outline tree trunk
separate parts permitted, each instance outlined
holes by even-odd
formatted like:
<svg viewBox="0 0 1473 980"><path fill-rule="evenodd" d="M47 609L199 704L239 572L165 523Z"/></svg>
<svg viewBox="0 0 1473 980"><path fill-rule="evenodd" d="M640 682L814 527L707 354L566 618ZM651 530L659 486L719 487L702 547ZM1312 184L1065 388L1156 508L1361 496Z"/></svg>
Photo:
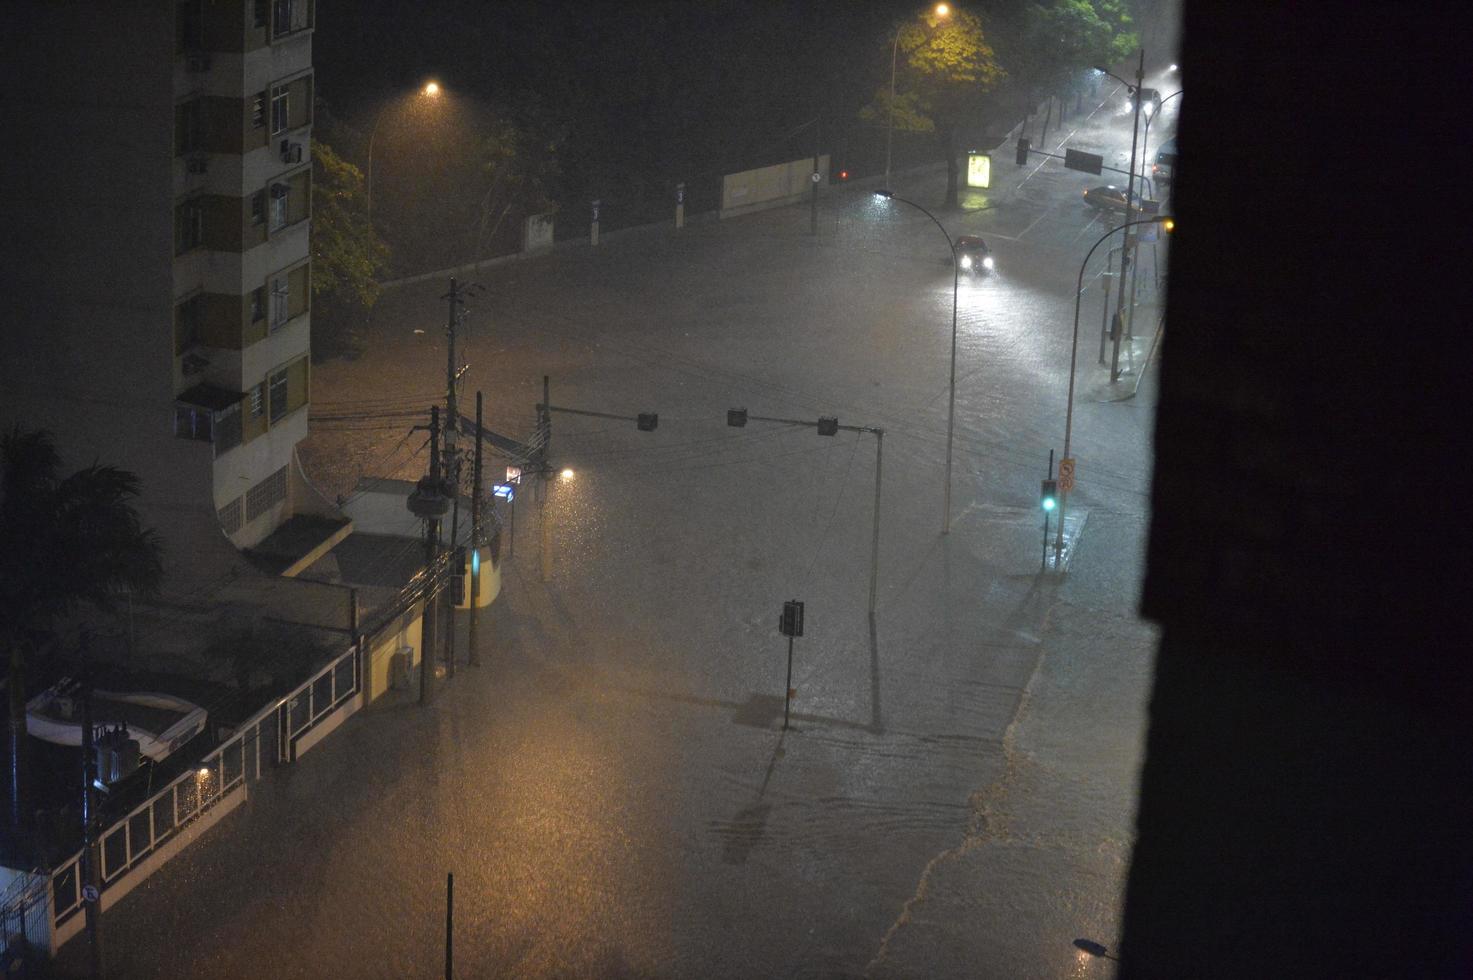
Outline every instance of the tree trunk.
<svg viewBox="0 0 1473 980"><path fill-rule="evenodd" d="M954 210L958 204L958 172L957 155L955 149L955 127L951 122L937 123L937 135L941 150L945 156L947 168L947 182L946 195L943 207Z"/></svg>

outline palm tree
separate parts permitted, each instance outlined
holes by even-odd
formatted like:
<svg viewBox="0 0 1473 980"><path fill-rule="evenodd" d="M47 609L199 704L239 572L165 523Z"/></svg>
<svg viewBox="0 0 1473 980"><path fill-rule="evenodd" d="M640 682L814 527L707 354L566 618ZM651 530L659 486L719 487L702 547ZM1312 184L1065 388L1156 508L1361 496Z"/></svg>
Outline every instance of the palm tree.
<svg viewBox="0 0 1473 980"><path fill-rule="evenodd" d="M154 531L144 528L131 502L138 494L139 480L131 471L94 464L63 478L58 475L61 462L50 433L44 430L23 431L18 426L0 438L0 638L9 652L9 768L10 822L20 829L27 729L24 672L27 654L34 655L51 638L56 622L83 603L106 610L120 588L146 595L156 589L162 575L161 546Z"/></svg>

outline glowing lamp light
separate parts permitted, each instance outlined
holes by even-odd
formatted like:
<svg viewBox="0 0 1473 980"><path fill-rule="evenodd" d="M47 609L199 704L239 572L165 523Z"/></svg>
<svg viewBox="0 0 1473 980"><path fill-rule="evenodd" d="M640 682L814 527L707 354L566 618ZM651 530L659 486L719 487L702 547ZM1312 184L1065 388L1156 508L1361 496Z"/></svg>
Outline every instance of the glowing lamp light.
<svg viewBox="0 0 1473 980"><path fill-rule="evenodd" d="M566 468L561 471L559 475L561 480L570 480L574 478L574 471L570 468Z"/></svg>
<svg viewBox="0 0 1473 980"><path fill-rule="evenodd" d="M950 8L948 4L944 3L938 3L934 10L936 16L941 17L947 17L950 13Z"/></svg>
<svg viewBox="0 0 1473 980"><path fill-rule="evenodd" d="M849 176L849 172L846 170L841 170L839 173L840 180L847 180Z"/></svg>
<svg viewBox="0 0 1473 980"><path fill-rule="evenodd" d="M210 769L206 767L202 767L197 771L197 775L201 778L208 778L210 775Z"/></svg>
<svg viewBox="0 0 1473 980"><path fill-rule="evenodd" d="M429 96L434 97L440 93L440 88L437 82L431 81L424 86L424 93Z"/></svg>

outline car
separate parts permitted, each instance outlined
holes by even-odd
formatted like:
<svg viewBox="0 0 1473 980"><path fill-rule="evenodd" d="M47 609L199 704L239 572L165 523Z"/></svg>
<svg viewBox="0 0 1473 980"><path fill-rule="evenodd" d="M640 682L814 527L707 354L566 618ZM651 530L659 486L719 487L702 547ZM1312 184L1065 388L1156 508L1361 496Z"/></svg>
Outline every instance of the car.
<svg viewBox="0 0 1473 980"><path fill-rule="evenodd" d="M1125 212L1125 189L1114 185L1104 185L1091 188L1082 193L1085 204L1097 211ZM1132 192L1132 210L1137 211L1141 209L1142 199L1138 193Z"/></svg>
<svg viewBox="0 0 1473 980"><path fill-rule="evenodd" d="M1138 90L1142 105L1142 110L1153 115L1160 109L1162 102L1162 97L1159 91L1153 88L1142 88ZM1135 107L1136 103L1133 98L1130 104L1132 111Z"/></svg>
<svg viewBox="0 0 1473 980"><path fill-rule="evenodd" d="M994 269L994 261L989 247L981 237L965 235L957 238L955 248L956 259L960 272L979 277L987 274Z"/></svg>

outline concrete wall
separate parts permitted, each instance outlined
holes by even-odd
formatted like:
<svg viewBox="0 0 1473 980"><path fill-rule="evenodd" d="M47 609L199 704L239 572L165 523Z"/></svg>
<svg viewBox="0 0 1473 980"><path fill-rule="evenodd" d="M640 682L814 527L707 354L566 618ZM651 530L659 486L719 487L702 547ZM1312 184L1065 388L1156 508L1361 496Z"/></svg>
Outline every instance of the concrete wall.
<svg viewBox="0 0 1473 980"><path fill-rule="evenodd" d="M722 219L758 210L795 203L812 193L813 161L811 157L723 176L721 215ZM822 191L828 181L830 161L828 154L819 157L818 172L820 176L819 186Z"/></svg>

